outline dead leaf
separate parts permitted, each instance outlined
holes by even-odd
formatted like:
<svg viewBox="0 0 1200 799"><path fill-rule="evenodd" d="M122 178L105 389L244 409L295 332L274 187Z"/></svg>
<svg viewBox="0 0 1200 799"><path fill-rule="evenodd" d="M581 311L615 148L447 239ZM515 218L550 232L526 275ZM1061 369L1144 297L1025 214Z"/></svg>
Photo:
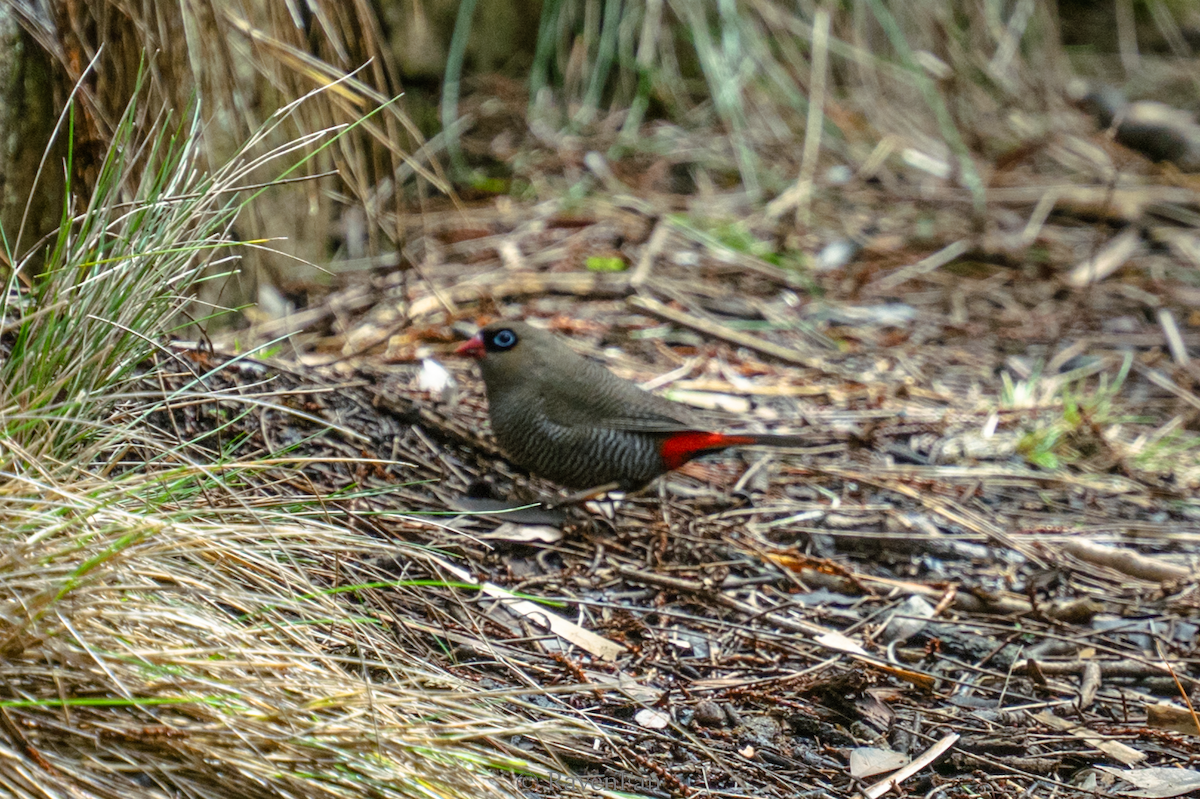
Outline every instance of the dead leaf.
<svg viewBox="0 0 1200 799"><path fill-rule="evenodd" d="M1196 715L1188 709L1167 702L1160 702L1155 704L1146 706L1147 720L1147 726L1154 729L1168 730L1194 736L1200 736L1200 727L1197 723Z"/></svg>
<svg viewBox="0 0 1200 799"><path fill-rule="evenodd" d="M478 535L478 538L489 540L499 540L520 543L555 543L562 539L563 533L561 529L549 525L519 524L508 522L504 522L491 532Z"/></svg>
<svg viewBox="0 0 1200 799"><path fill-rule="evenodd" d="M1077 737L1103 752L1110 757L1126 764L1132 764L1145 759L1146 754L1120 742L1111 740L1078 724L1056 716L1048 711L1042 711L1034 715L1035 720L1058 731L1066 732Z"/></svg>
<svg viewBox="0 0 1200 799"><path fill-rule="evenodd" d="M927 766L937 761L961 737L956 733L950 733L941 739L891 776L875 783L866 789L863 793L855 795L855 799L878 799L892 790L899 792L900 784Z"/></svg>
<svg viewBox="0 0 1200 799"><path fill-rule="evenodd" d="M531 601L518 598L510 592L491 582L481 582L478 589L486 595L499 600L510 612L527 618L539 626L546 628L560 638L605 661L615 661L626 649L621 645L574 623ZM437 557L429 557L430 561L463 582L475 582L468 571Z"/></svg>
<svg viewBox="0 0 1200 799"><path fill-rule="evenodd" d="M882 643L903 642L916 635L925 627L926 621L934 616L934 608L929 602L919 595L912 595L906 601L896 608L895 612L890 616L876 638Z"/></svg>
<svg viewBox="0 0 1200 799"><path fill-rule="evenodd" d="M635 713L635 720L639 725L648 729L663 729L670 725L670 715L662 711L650 708L644 708Z"/></svg>
<svg viewBox="0 0 1200 799"><path fill-rule="evenodd" d="M1124 770L1099 764L1096 768L1115 776L1133 785L1136 789L1115 790L1114 792L1122 796L1135 797L1139 799L1167 799L1200 790L1200 772L1192 769L1161 767L1150 767L1138 769Z"/></svg>
<svg viewBox="0 0 1200 799"><path fill-rule="evenodd" d="M849 764L851 776L857 779L861 779L897 770L910 762L910 758L902 753L891 750L872 747L858 747L850 751Z"/></svg>

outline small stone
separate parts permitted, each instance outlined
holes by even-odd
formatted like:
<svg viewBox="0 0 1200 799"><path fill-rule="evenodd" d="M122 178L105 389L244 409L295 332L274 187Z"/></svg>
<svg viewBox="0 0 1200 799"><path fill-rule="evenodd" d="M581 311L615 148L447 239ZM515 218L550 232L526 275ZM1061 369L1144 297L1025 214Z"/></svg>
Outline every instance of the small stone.
<svg viewBox="0 0 1200 799"><path fill-rule="evenodd" d="M694 719L696 724L707 727L723 727L726 721L726 715L720 706L715 702L706 700L699 703L695 709Z"/></svg>

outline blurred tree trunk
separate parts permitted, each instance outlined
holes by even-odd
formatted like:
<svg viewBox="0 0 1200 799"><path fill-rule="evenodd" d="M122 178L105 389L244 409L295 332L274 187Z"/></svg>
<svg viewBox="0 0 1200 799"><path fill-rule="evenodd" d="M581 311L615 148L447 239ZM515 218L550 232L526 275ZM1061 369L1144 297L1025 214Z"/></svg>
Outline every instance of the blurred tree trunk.
<svg viewBox="0 0 1200 799"><path fill-rule="evenodd" d="M0 2L0 224L4 237L0 253L6 259L20 255L13 251L24 218L24 229L19 246L24 251L57 226L61 215L64 186L61 159L64 151L60 148L48 159L40 177L37 171L55 123L55 109L49 59L45 52L33 42L21 26L13 9Z"/></svg>
<svg viewBox="0 0 1200 799"><path fill-rule="evenodd" d="M441 79L444 74L449 47L460 7L460 0L377 0L381 18L389 30L389 39L401 76L406 79ZM507 66L526 66L532 61L543 0L488 0L477 6L466 51L470 68L477 74L498 71Z"/></svg>

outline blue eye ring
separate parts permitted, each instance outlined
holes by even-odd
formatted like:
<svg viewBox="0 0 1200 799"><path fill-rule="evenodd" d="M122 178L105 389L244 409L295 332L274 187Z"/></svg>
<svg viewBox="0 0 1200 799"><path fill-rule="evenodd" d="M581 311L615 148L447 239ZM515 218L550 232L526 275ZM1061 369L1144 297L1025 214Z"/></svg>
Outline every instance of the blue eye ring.
<svg viewBox="0 0 1200 799"><path fill-rule="evenodd" d="M517 342L517 335L511 330L506 328L495 332L491 338L491 342L494 347L499 350L504 350L511 349Z"/></svg>

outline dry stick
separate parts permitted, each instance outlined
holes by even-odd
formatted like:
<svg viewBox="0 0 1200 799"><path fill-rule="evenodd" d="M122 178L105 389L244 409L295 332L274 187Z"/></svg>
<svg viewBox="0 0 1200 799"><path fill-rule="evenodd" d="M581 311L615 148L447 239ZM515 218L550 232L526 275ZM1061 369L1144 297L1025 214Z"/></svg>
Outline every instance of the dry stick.
<svg viewBox="0 0 1200 799"><path fill-rule="evenodd" d="M349 349L351 335L346 337L342 352L333 358L321 362L321 366L331 366L335 364L353 359L365 354L376 347L385 344L396 334L411 324L411 317L403 314L390 325L376 332L364 341L360 342L353 349Z"/></svg>
<svg viewBox="0 0 1200 799"><path fill-rule="evenodd" d="M1112 239L1096 254L1087 258L1072 269L1064 281L1069 285L1079 288L1101 280L1116 271L1141 249L1141 233L1136 227L1130 227Z"/></svg>
<svg viewBox="0 0 1200 799"><path fill-rule="evenodd" d="M1028 559L1033 565L1046 566L1045 560L1031 547L1013 538L992 522L965 508L954 508L933 496L906 485L893 483L870 474L833 467L810 467L811 469L844 479L867 483L906 496L919 502L932 511L952 522L985 536L994 542L1019 553Z"/></svg>
<svg viewBox="0 0 1200 799"><path fill-rule="evenodd" d="M561 616L528 600L522 599L494 583L475 579L468 571L435 556L427 556L430 561L463 582L474 583L483 594L499 600L501 605L513 613L530 620L536 625L547 629L562 639L605 661L614 661L625 651L624 647Z"/></svg>
<svg viewBox="0 0 1200 799"><path fill-rule="evenodd" d="M1193 205L1197 202L1194 190L1176 187L1156 187L1114 188L1057 184L999 188L987 191L988 205L1037 204L1049 189L1057 193L1056 207L1076 215L1097 216L1103 219L1135 222L1143 218L1152 206ZM959 191L946 200L970 200L970 194Z"/></svg>
<svg viewBox="0 0 1200 799"><path fill-rule="evenodd" d="M1150 237L1157 242L1164 243L1180 258L1190 261L1196 266L1200 267L1200 236L1194 232L1181 230L1177 228L1155 227L1149 230Z"/></svg>
<svg viewBox="0 0 1200 799"><path fill-rule="evenodd" d="M660 219L656 224L646 245L643 249L636 266L629 278L629 284L635 290L640 289L649 276L654 261L663 248L671 231L671 226L669 222Z"/></svg>
<svg viewBox="0 0 1200 799"><path fill-rule="evenodd" d="M1060 194L1057 188L1049 188L1038 201L1021 235L1020 240L1022 246L1029 247L1035 242L1051 212L1057 204Z"/></svg>
<svg viewBox="0 0 1200 799"><path fill-rule="evenodd" d="M1059 546L1065 553L1092 564L1107 567L1132 577L1155 582L1164 582L1181 581L1199 577L1200 574L1182 565L1163 561L1130 551L1102 545L1082 539L1073 539L1062 542Z"/></svg>
<svg viewBox="0 0 1200 799"><path fill-rule="evenodd" d="M580 272L558 273L521 272L512 273L504 271L492 273L455 284L445 291L445 297L456 303L463 303L483 297L501 299L514 296L553 293L590 297L621 297L630 293L629 278L626 273ZM409 308L409 316L414 319L436 311L441 307L436 297L422 297L412 302Z"/></svg>
<svg viewBox="0 0 1200 799"><path fill-rule="evenodd" d="M1171 311L1165 308L1159 308L1157 313L1158 319L1173 358L1178 365L1186 367L1190 361L1186 346L1181 336L1179 328Z"/></svg>
<svg viewBox="0 0 1200 799"><path fill-rule="evenodd" d="M1073 635L1060 634L1048 628L1043 628L1038 631L1043 638L1080 646L1082 641L1088 640L1090 646L1103 655L1110 655L1121 660L1100 660L1102 674L1108 677L1139 677L1169 675L1169 671L1163 664L1091 639L1091 634ZM1064 662L1040 661L1035 660L1037 667L1045 675L1081 673L1084 661L1080 660ZM959 622L960 626L969 626L974 629L995 633L1008 634L1012 632L1011 626L1006 623L979 621ZM1014 662L1013 670L1025 670L1029 664L1029 658ZM1200 679L1192 678L1189 674L1186 678L1190 686L1200 684Z"/></svg>
<svg viewBox="0 0 1200 799"><path fill-rule="evenodd" d="M988 73L999 81L1010 92L1016 93L1016 81L1009 71L1027 26L1035 11L1035 3L1031 0L1021 0L1013 10L1003 35L999 40L995 53L988 63L986 69Z"/></svg>
<svg viewBox="0 0 1200 799"><path fill-rule="evenodd" d="M833 629L769 612L742 602L722 592L704 588L689 580L662 575L619 564L613 569L620 575L633 581L694 595L702 595L714 599L719 603L750 618L759 618L790 632L799 633L815 637L830 634L838 634Z"/></svg>
<svg viewBox="0 0 1200 799"><path fill-rule="evenodd" d="M1004 593L989 596L986 600L968 592L960 592L956 585L943 588L907 581L876 576L860 572L853 572L843 578L822 571L818 568L805 566L798 570L792 569L805 584L832 590L851 595L855 587L879 586L888 590L914 594L938 601L939 605L953 606L957 610L968 612L979 612L1002 615L1021 615L1031 613L1034 607L1027 599ZM1054 619L1070 612L1070 607L1045 606L1040 609L1047 618Z"/></svg>
<svg viewBox="0 0 1200 799"><path fill-rule="evenodd" d="M956 260L969 250L970 244L967 239L960 239L916 263L902 268L868 285L867 288L876 291L890 290L910 280L933 271Z"/></svg>
<svg viewBox="0 0 1200 799"><path fill-rule="evenodd" d="M1100 664L1095 661L1087 661L1084 666L1080 683L1078 703L1079 710L1087 710L1094 702L1101 683L1102 672Z"/></svg>
<svg viewBox="0 0 1200 799"><path fill-rule="evenodd" d="M373 290L363 287L357 287L335 295L331 300L317 307L299 311L252 326L246 331L239 331L242 337L274 339L283 336L301 332L310 328L319 322L339 311L352 313L371 307L377 299L377 295Z"/></svg>
<svg viewBox="0 0 1200 799"><path fill-rule="evenodd" d="M777 219L789 210L795 208L795 224L798 230L802 224L809 224L811 196L819 152L824 118L823 110L826 88L827 58L830 21L830 15L827 9L822 8L816 12L812 33L812 50L811 85L808 101L808 111L801 165L797 179L789 188L768 204L765 210L766 217L771 220Z"/></svg>
<svg viewBox="0 0 1200 799"><path fill-rule="evenodd" d="M798 182L799 196L795 219L797 230L803 224L807 225L810 219L810 208L814 176L817 165L824 119L823 108L825 99L830 12L822 6L816 13L813 24L812 81L809 98L809 104L801 166Z"/></svg>
<svg viewBox="0 0 1200 799"><path fill-rule="evenodd" d="M705 247L709 252L718 252L721 260L733 267L750 271L777 284L808 291L811 287L799 273L792 270L780 268L756 256L734 249L722 244L713 236L695 229L682 225L676 225L683 240Z"/></svg>
<svg viewBox="0 0 1200 799"><path fill-rule="evenodd" d="M1134 8L1132 0L1116 0L1114 7L1115 23L1119 57L1126 75L1138 74L1140 70L1140 54L1137 39L1137 26Z"/></svg>
<svg viewBox="0 0 1200 799"><path fill-rule="evenodd" d="M860 795L866 799L877 799L895 788L898 792L901 783L941 757L960 737L957 733L950 733L904 767L900 769L890 776L876 783L868 788Z"/></svg>
<svg viewBox="0 0 1200 799"><path fill-rule="evenodd" d="M1038 666L1046 676L1083 675L1092 664L1099 667L1104 678L1139 678L1169 676L1170 672L1167 664L1127 659L1119 660L1079 660L1069 661L1038 661ZM1025 670L1027 660L1019 660L1014 662L1014 670Z"/></svg>
<svg viewBox="0 0 1200 799"><path fill-rule="evenodd" d="M1200 408L1200 398L1178 385L1169 376L1162 372L1142 365L1134 361L1134 368L1144 377L1152 383L1164 389L1178 397L1193 407Z"/></svg>
<svg viewBox="0 0 1200 799"><path fill-rule="evenodd" d="M1148 755L1120 742L1111 740L1096 732L1080 724L1055 716L1047 710L1032 715L1033 719L1051 728L1061 732L1066 732L1082 740L1091 746L1126 765L1132 765L1145 759Z"/></svg>
<svg viewBox="0 0 1200 799"><path fill-rule="evenodd" d="M762 340L755 336L704 320L686 312L677 310L653 298L638 295L627 298L627 303L633 307L696 331L792 364L803 366L839 377L850 382L862 383L861 377L841 370L793 349Z"/></svg>
<svg viewBox="0 0 1200 799"><path fill-rule="evenodd" d="M428 277L423 264L419 262L417 258L411 256L411 245L404 248L403 255L409 262L411 268L425 284L441 307L452 317L456 312L456 307L452 299L445 295L441 289ZM433 249L426 240L425 247L425 263L430 266L436 266L433 256ZM409 317L413 315L410 308Z"/></svg>
<svg viewBox="0 0 1200 799"><path fill-rule="evenodd" d="M622 576L632 581L663 587L679 592L708 597L752 620L757 619L786 631L811 636L814 642L827 649L842 653L861 663L876 668L931 691L936 679L928 673L900 667L870 654L854 639L836 630L793 618L743 602L721 591L716 591L687 580L643 571L634 567L617 564L614 570Z"/></svg>

